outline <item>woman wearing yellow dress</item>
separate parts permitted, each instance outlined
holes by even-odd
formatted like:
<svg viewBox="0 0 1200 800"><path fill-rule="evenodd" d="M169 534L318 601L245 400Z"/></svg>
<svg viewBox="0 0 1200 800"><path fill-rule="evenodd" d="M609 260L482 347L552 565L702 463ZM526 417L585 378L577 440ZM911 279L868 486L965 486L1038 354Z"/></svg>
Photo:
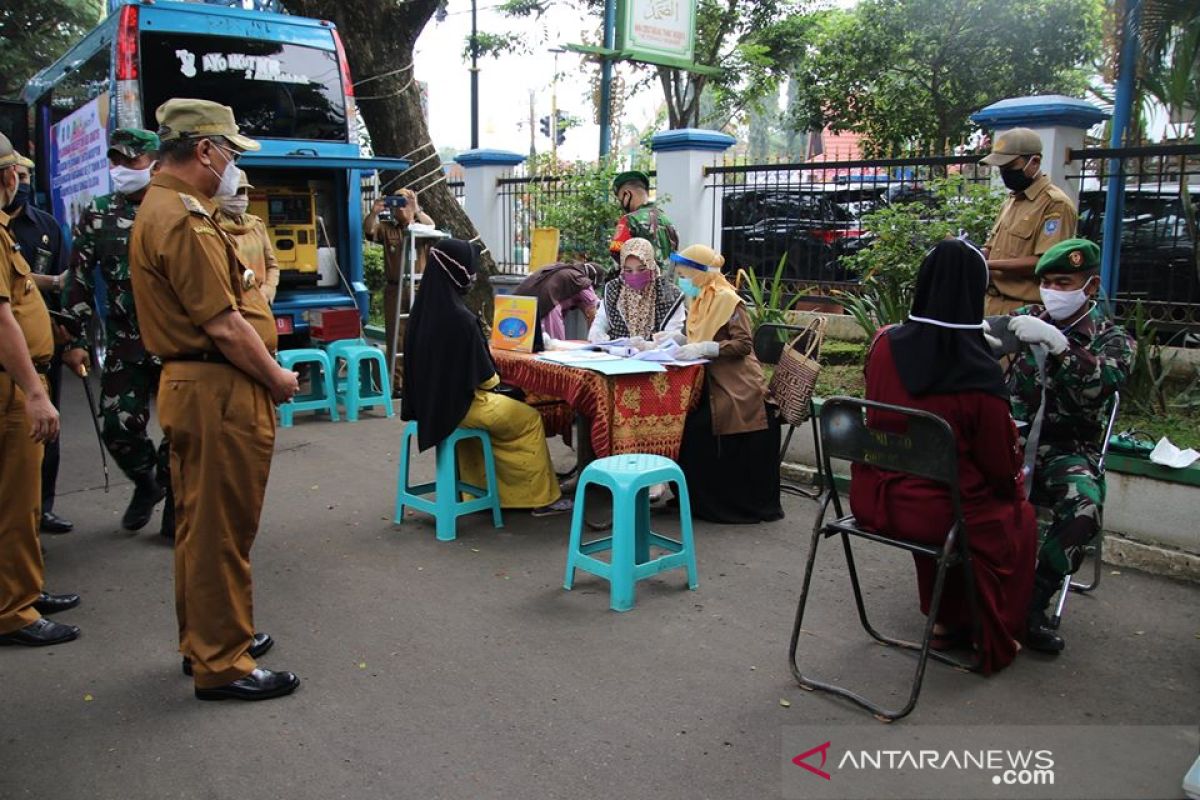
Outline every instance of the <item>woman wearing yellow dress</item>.
<svg viewBox="0 0 1200 800"><path fill-rule="evenodd" d="M401 417L418 422L418 447L422 451L436 445L459 427L487 430L491 439L501 504L504 508L532 508L537 517L571 510L572 502L563 496L555 476L541 418L536 410L517 400L493 392L500 382L479 319L462 301L476 279L476 253L469 243L449 238L433 245L407 327L404 346L404 386ZM462 480L478 486L486 485L481 446L477 440L459 443L458 458Z"/></svg>
<svg viewBox="0 0 1200 800"><path fill-rule="evenodd" d="M237 192L231 196L219 196L214 199L219 209L216 216L219 225L231 238L244 265L253 271L257 285L261 289L269 304L273 305L280 277L280 271L274 250L262 219L247 212L249 200L248 192L253 186L249 183L245 172L240 170Z"/></svg>
<svg viewBox="0 0 1200 800"><path fill-rule="evenodd" d="M761 366L753 353L753 335L743 300L722 273L725 258L705 245L692 245L672 255L678 287L690 300L686 322L686 342L675 353L680 360L707 358L705 388L699 404L686 421L679 462L688 482L693 517L728 524L747 524L781 519L779 454L780 430L778 418L766 405L766 387Z"/></svg>

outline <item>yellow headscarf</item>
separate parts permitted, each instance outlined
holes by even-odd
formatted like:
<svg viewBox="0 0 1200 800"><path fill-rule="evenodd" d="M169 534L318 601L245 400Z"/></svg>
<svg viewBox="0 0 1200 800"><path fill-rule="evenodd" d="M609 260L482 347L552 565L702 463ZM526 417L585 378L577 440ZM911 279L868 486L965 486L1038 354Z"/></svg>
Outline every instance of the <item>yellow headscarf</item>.
<svg viewBox="0 0 1200 800"><path fill-rule="evenodd" d="M729 322L735 310L743 301L721 272L725 259L709 247L695 243L677 254L686 260L709 268L704 270L691 267L683 261L675 260L676 277L688 278L700 289L700 293L690 304L687 311L686 330L689 343L708 341L713 341L717 331Z"/></svg>

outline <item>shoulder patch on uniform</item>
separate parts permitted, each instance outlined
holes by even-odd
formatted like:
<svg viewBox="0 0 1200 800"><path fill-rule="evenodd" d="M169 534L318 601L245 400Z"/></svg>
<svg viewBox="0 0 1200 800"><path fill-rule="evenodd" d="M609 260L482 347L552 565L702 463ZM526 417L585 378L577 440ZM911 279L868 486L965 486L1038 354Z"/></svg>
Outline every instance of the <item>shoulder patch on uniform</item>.
<svg viewBox="0 0 1200 800"><path fill-rule="evenodd" d="M216 231L209 227L201 225L194 225L192 228L193 232L197 234L216 236L218 235Z"/></svg>
<svg viewBox="0 0 1200 800"><path fill-rule="evenodd" d="M1044 235L1054 235L1060 229L1061 221L1058 217L1046 219L1044 223Z"/></svg>
<svg viewBox="0 0 1200 800"><path fill-rule="evenodd" d="M179 192L178 194L186 210L194 214L200 215L206 217L210 217L209 213L201 203L193 195L183 192Z"/></svg>

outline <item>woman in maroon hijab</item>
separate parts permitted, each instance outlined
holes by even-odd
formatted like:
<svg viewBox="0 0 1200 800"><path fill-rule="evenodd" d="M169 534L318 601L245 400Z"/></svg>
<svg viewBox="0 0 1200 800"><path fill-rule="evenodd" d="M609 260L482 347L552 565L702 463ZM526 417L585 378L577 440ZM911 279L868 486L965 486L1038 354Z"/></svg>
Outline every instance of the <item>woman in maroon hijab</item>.
<svg viewBox="0 0 1200 800"><path fill-rule="evenodd" d="M1025 495L1021 473L1023 463L1002 372L984 339L982 321L988 274L983 254L963 241L945 240L926 256L918 276L912 310L906 323L884 329L874 338L865 369L867 399L936 413L950 425L957 442L959 485L982 621L981 641L971 641L970 606L960 568L949 571L931 645L940 650L973 645L981 654L985 674L1006 667L1018 651L1032 589L1037 539L1035 514ZM954 518L948 492L938 484L866 465L852 467L851 508L860 524L896 537L931 544L942 545ZM915 556L922 613L928 613L935 575L933 560ZM868 425L903 434L906 421L898 415L871 409Z"/></svg>

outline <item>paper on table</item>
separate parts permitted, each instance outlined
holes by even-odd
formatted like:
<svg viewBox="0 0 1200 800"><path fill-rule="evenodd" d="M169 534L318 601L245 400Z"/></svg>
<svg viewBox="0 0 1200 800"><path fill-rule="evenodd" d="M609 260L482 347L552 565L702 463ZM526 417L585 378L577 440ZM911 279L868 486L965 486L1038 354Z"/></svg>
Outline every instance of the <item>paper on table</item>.
<svg viewBox="0 0 1200 800"><path fill-rule="evenodd" d="M1158 442L1149 457L1151 462L1176 469L1183 469L1188 467L1200 458L1200 453L1193 449L1181 450L1169 441L1167 437L1162 437Z"/></svg>
<svg viewBox="0 0 1200 800"><path fill-rule="evenodd" d="M622 358L608 353L576 349L563 351L544 352L537 357L543 360L570 365L582 365L599 361L616 361Z"/></svg>

